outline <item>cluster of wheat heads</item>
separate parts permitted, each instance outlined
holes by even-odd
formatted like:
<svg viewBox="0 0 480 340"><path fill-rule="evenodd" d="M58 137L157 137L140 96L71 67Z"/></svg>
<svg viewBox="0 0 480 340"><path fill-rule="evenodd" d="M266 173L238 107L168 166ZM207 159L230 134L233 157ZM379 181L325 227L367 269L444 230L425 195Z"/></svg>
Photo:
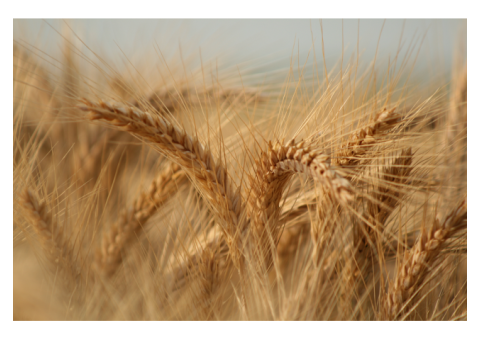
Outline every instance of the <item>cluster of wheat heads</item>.
<svg viewBox="0 0 480 340"><path fill-rule="evenodd" d="M19 43L14 44L14 148L13 169L14 319L133 320L462 320L467 318L466 256L466 67L455 73L447 86L411 85L401 77L410 70L405 63L379 80L374 66L361 70L356 63L329 72L325 79L305 77L291 66L281 87L275 84L246 89L241 78L226 70L223 78L204 67L187 78L165 61L154 82L127 69L119 71L99 62L91 73L81 70L79 59L86 57L70 43L65 46L63 60L57 61L57 72L48 71L37 51Z"/></svg>

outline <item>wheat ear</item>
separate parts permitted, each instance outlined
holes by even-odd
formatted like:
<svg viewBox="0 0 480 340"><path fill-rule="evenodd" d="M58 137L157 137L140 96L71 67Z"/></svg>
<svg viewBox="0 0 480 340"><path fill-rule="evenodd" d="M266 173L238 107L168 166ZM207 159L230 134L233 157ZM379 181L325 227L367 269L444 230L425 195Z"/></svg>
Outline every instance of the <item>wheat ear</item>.
<svg viewBox="0 0 480 340"><path fill-rule="evenodd" d="M467 227L467 202L466 197L456 208L447 215L443 222L440 222L438 218L435 219L433 225L428 232L423 228L421 234L418 238L414 246L410 251L406 251L403 260L398 264L395 280L384 299L384 314L385 318L391 320L395 319L398 315L406 312L410 301L414 296L439 258L440 253L445 246L447 241L460 231Z"/></svg>
<svg viewBox="0 0 480 340"><path fill-rule="evenodd" d="M80 274L80 266L78 266L72 245L65 239L62 231L58 226L56 222L53 218L50 210L49 210L45 201L41 202L35 193L31 189L26 189L21 197L21 201L27 216L35 232L39 238L43 249L47 257L52 264L67 273L72 277L64 282L77 282Z"/></svg>
<svg viewBox="0 0 480 340"><path fill-rule="evenodd" d="M378 139L382 133L393 128L399 121L399 117L395 112L395 108L388 110L384 107L383 111L377 114L373 122L365 127L352 133L346 142L341 146L339 151L337 151L332 160L332 164L343 167L349 167L359 165L366 165L363 163L368 162L367 153L374 145L378 143Z"/></svg>
<svg viewBox="0 0 480 340"><path fill-rule="evenodd" d="M252 191L249 201L250 214L254 229L261 243L259 248L265 250L264 255L266 259L267 269L271 261L269 247L271 236L276 245L279 232L278 221L280 213L279 205L285 185L294 173L304 173L317 180L328 189L337 200L341 202L351 201L353 190L349 181L345 180L336 170L327 163L329 157L311 149L305 141L297 143L293 140L284 145L278 143L274 146L269 141L267 152L263 152L255 162L256 166L254 176L250 176L250 187Z"/></svg>
<svg viewBox="0 0 480 340"><path fill-rule="evenodd" d="M126 251L128 246L136 240L138 235L143 231L143 227L162 204L178 191L178 188L187 183L187 178L184 171L176 164L171 164L155 178L148 189L137 197L129 208L122 211L117 222L112 225L110 229L103 234L102 241L100 248L97 252L96 265L100 272L107 275L111 275L115 272L122 260L122 252Z"/></svg>
<svg viewBox="0 0 480 340"><path fill-rule="evenodd" d="M153 115L135 108L124 107L120 104L109 104L101 101L97 104L83 98L84 106L78 107L85 111L89 111L88 119L104 121L121 130L126 131L139 138L151 142L153 147L181 166L204 193L216 213L227 239L231 252L232 257L236 260L241 259L240 235L246 223L242 218L243 204L239 186L235 191L230 182L227 171L219 159L216 162L209 147L204 147L196 138L189 135L182 129L174 125L162 116Z"/></svg>

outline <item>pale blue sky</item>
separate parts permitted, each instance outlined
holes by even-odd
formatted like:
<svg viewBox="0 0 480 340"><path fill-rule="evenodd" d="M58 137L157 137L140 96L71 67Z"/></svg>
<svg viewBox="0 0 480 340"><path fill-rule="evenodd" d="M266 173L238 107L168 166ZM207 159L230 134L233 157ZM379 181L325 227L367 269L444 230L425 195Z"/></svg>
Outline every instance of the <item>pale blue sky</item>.
<svg viewBox="0 0 480 340"><path fill-rule="evenodd" d="M321 52L321 33L319 20L295 19L244 19L240 20L224 19L167 20L107 19L102 20L86 19L68 21L73 28L93 50L113 55L120 55L119 47L131 58L133 51L139 52L154 48L156 43L165 54L177 52L180 45L184 54L201 52L204 59L221 58L229 64L233 64L255 60L289 60L295 42L294 54L300 53L300 61L304 60L312 45L312 31L318 61L322 63ZM434 56L447 73L450 69L453 54L458 38L466 35L466 20L450 19L435 20L411 19L390 19L385 22L379 45L379 59L393 57L396 53L404 25L403 39L405 51L409 43L420 40L426 34L418 64L422 65ZM14 20L14 39L21 39L52 55L59 51L61 37L53 28L62 33L62 20ZM375 54L383 20L360 19L360 23L355 19L343 20L343 43L347 58L356 50L357 36L360 40L359 46L365 61L371 60ZM323 24L323 34L327 64L333 64L340 59L342 48L342 20L332 19L324 19Z"/></svg>

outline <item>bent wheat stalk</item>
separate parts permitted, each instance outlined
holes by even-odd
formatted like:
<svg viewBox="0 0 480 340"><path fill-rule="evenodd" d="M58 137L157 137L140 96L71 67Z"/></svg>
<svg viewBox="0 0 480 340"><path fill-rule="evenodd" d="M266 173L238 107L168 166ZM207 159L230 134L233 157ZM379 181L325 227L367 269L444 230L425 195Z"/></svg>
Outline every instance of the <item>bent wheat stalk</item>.
<svg viewBox="0 0 480 340"><path fill-rule="evenodd" d="M327 163L329 157L311 149L305 141L296 144L293 139L285 145L268 143L268 151L261 154L259 159L255 160L256 166L254 176L250 176L250 187L252 191L249 201L250 214L254 230L260 242L260 249L264 250L265 263L268 269L271 263L271 256L273 252L269 250L270 236L277 245L280 227L278 223L280 212L279 204L286 184L294 173L304 173L317 180L328 189L339 202L349 202L352 198L353 190L349 182L342 177L336 170Z"/></svg>
<svg viewBox="0 0 480 340"><path fill-rule="evenodd" d="M120 104L110 104L102 101L95 103L83 98L84 106L79 106L80 110L89 111L88 119L104 121L121 130L129 132L138 138L151 142L153 147L181 166L188 174L193 181L198 184L203 193L208 199L218 218L228 242L234 262L238 265L241 255L240 235L246 224L243 218L243 204L240 189L234 190L231 183L226 169L220 160L215 161L210 149L202 145L196 138L189 135L182 129L174 125L162 116L155 116L135 108L124 107Z"/></svg>

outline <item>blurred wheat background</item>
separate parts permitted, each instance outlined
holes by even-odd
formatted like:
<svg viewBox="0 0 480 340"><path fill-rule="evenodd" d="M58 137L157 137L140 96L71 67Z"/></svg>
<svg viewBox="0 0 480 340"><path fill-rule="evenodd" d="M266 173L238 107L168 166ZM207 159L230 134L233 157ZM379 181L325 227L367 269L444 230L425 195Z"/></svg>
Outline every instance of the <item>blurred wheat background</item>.
<svg viewBox="0 0 480 340"><path fill-rule="evenodd" d="M467 93L466 20L44 20L14 20L13 55L13 320L467 320Z"/></svg>

